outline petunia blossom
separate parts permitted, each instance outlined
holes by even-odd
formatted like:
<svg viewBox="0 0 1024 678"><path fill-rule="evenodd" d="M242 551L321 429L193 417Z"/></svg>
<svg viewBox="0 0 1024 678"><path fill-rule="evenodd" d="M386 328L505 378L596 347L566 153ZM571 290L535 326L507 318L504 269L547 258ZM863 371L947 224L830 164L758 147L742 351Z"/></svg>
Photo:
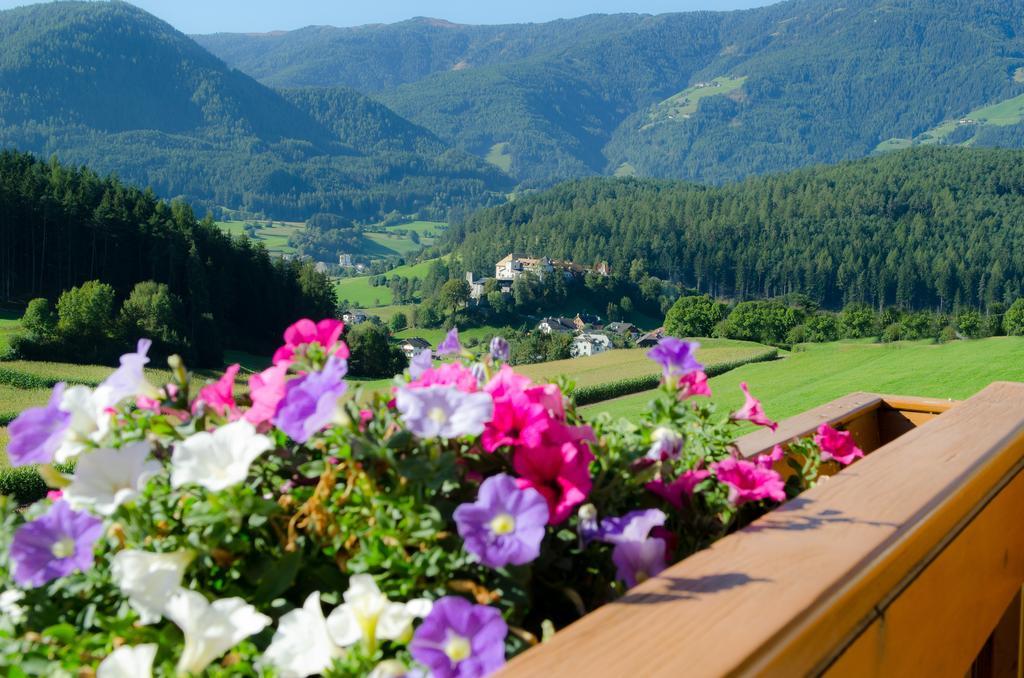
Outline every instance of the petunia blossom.
<svg viewBox="0 0 1024 678"><path fill-rule="evenodd" d="M409 374L412 380L419 380L433 365L432 351L428 348L422 350L417 353L410 359Z"/></svg>
<svg viewBox="0 0 1024 678"><path fill-rule="evenodd" d="M546 431L541 445L534 447L518 447L513 454L513 467L520 477L516 481L520 488L534 488L547 500L549 508L549 524L559 524L570 516L574 508L585 500L591 489L592 483L589 468L594 456L585 442L593 439L593 434L589 427L573 427L560 423Z"/></svg>
<svg viewBox="0 0 1024 678"><path fill-rule="evenodd" d="M423 388L431 386L455 386L460 390L467 393L472 393L480 390L477 377L472 370L457 362L452 362L433 367L429 367L408 384L407 388Z"/></svg>
<svg viewBox="0 0 1024 678"><path fill-rule="evenodd" d="M245 412L244 419L257 426L271 421L277 412L279 404L284 399L286 388L288 366L283 364L272 366L259 373L253 374L249 377L248 383L252 406Z"/></svg>
<svg viewBox="0 0 1024 678"><path fill-rule="evenodd" d="M441 356L461 353L463 349L459 340L458 327L453 327L447 334L444 339L437 347L436 352L438 356Z"/></svg>
<svg viewBox="0 0 1024 678"><path fill-rule="evenodd" d="M769 453L759 455L753 460L759 467L771 469L775 464L783 459L785 454L784 448L780 445L776 444Z"/></svg>
<svg viewBox="0 0 1024 678"><path fill-rule="evenodd" d="M159 621L169 600L180 588L185 571L195 556L193 552L185 550L161 553L130 549L125 549L118 552L111 560L111 574L114 583L128 600L131 607L138 613L142 624L151 624Z"/></svg>
<svg viewBox="0 0 1024 678"><path fill-rule="evenodd" d="M347 361L331 356L327 361L322 371L309 373L287 382L283 399L279 405L272 422L297 442L305 443L314 435L332 423L337 417L339 400L347 389L347 384L343 379L347 372Z"/></svg>
<svg viewBox="0 0 1024 678"><path fill-rule="evenodd" d="M301 319L286 329L284 334L285 344L276 350L272 360L275 365L285 364L289 365L293 362L296 353L313 344L317 344L327 353L345 361L349 356L349 348L340 338L344 329L344 323L334 319L325 319L315 323L309 319Z"/></svg>
<svg viewBox="0 0 1024 678"><path fill-rule="evenodd" d="M287 613L281 617L271 642L262 656L262 662L273 666L277 675L283 678L302 678L323 673L329 668L335 659L343 657L346 652L331 638L322 609L319 590L307 595L303 606Z"/></svg>
<svg viewBox="0 0 1024 678"><path fill-rule="evenodd" d="M749 421L755 424L766 427L773 431L777 429L778 425L767 417L760 401L752 396L746 382L741 382L740 387L745 395L745 403L739 410L731 415L732 419L738 421Z"/></svg>
<svg viewBox="0 0 1024 678"><path fill-rule="evenodd" d="M763 467L757 463L731 457L711 465L711 469L717 479L728 487L729 492L728 499L731 505L738 506L753 501L768 500L780 502L786 499L784 480L776 471Z"/></svg>
<svg viewBox="0 0 1024 678"><path fill-rule="evenodd" d="M419 438L433 438L438 437L447 439L482 433L486 424L493 416L494 406L490 395L482 392L466 393L453 386L430 386L425 388L399 388L396 395L396 406L406 427Z"/></svg>
<svg viewBox="0 0 1024 678"><path fill-rule="evenodd" d="M678 394L679 399L702 396L710 397L712 394L708 382L707 374L702 370L695 370L685 374L679 379L678 386L679 391Z"/></svg>
<svg viewBox="0 0 1024 678"><path fill-rule="evenodd" d="M102 516L109 516L122 504L135 498L145 486L148 480L162 471L162 464L150 458L151 446L147 441L128 443L120 449L98 449L79 456L71 483L64 491L64 497L76 509L84 508Z"/></svg>
<svg viewBox="0 0 1024 678"><path fill-rule="evenodd" d="M466 550L478 558L481 563L492 568L500 568L509 564L520 565L531 562L538 557L549 515L548 503L541 494L532 488L519 489L514 478L506 474L498 474L487 479L481 484L476 502L465 503L456 508L454 515L459 534L463 539Z"/></svg>
<svg viewBox="0 0 1024 678"><path fill-rule="evenodd" d="M159 646L155 643L148 643L133 646L123 645L117 648L100 663L96 671L96 678L151 678L153 665Z"/></svg>
<svg viewBox="0 0 1024 678"><path fill-rule="evenodd" d="M8 459L13 467L30 464L49 463L53 461L55 452L60 448L70 424L71 414L60 409L65 387L65 383L57 383L46 406L25 409L10 425L8 431L10 438L7 449Z"/></svg>
<svg viewBox="0 0 1024 678"><path fill-rule="evenodd" d="M656 509L643 509L630 512L622 516L605 518L600 521L600 527L594 539L612 544L641 541L647 538L653 528L664 525L667 518L663 511Z"/></svg>
<svg viewBox="0 0 1024 678"><path fill-rule="evenodd" d="M237 407L233 394L233 389L236 376L240 368L240 364L236 363L227 368L219 380L202 388L192 406L192 410L195 414L201 405L221 416L226 416L237 413Z"/></svg>
<svg viewBox="0 0 1024 678"><path fill-rule="evenodd" d="M667 379L674 377L680 377L694 371L702 370L703 366L696 360L695 355L700 344L693 342L687 342L674 337L663 337L658 344L647 353L648 357L662 366L663 376Z"/></svg>
<svg viewBox="0 0 1024 678"><path fill-rule="evenodd" d="M417 599L404 603L390 601L380 590L372 576L365 574L356 574L350 578L348 590L344 593L344 603L333 610L327 619L327 629L333 641L340 647L349 647L360 641L371 655L375 651L380 640L395 641L409 636L414 620L429 615L433 604L427 599Z"/></svg>
<svg viewBox="0 0 1024 678"><path fill-rule="evenodd" d="M177 665L177 672L199 674L214 660L246 638L260 632L271 623L271 619L239 597L220 599L210 602L200 592L181 589L168 600L165 610L165 615L180 628L184 635L184 647Z"/></svg>
<svg viewBox="0 0 1024 678"><path fill-rule="evenodd" d="M617 577L624 582L627 587L633 587L660 573L667 567L666 550L666 544L663 539L655 537L649 537L642 540L625 542L616 545L612 554L612 560L617 569Z"/></svg>
<svg viewBox="0 0 1024 678"><path fill-rule="evenodd" d="M494 361L508 362L510 358L511 350L509 342L501 336L496 336L492 338L489 347L489 354Z"/></svg>
<svg viewBox="0 0 1024 678"><path fill-rule="evenodd" d="M669 483L659 480L652 481L645 484L645 488L668 502L676 508L681 510L684 504L683 497L692 498L694 490L698 485L710 476L710 472L703 469L696 469L683 472L673 481Z"/></svg>
<svg viewBox="0 0 1024 678"><path fill-rule="evenodd" d="M652 461L665 461L678 458L685 440L683 436L673 429L659 425L651 434L651 446L646 454L646 458Z"/></svg>
<svg viewBox="0 0 1024 678"><path fill-rule="evenodd" d="M93 548L102 533L102 521L86 513L74 511L65 500L54 502L46 513L32 521L22 525L15 530L9 553L10 560L13 564L13 579L21 586L39 587L51 581L68 575L77 570L84 571L91 568L94 561Z"/></svg>
<svg viewBox="0 0 1024 678"><path fill-rule="evenodd" d="M253 425L246 421L241 420L222 426L213 432L201 431L174 445L171 460L171 483L174 488L189 484L198 484L215 492L243 482L248 476L250 465L258 457L273 447L272 441L266 436L257 433Z"/></svg>
<svg viewBox="0 0 1024 678"><path fill-rule="evenodd" d="M108 434L113 421L113 404L117 401L111 401L111 392L91 389L85 386L77 385L66 389L62 395L60 405L61 410L70 414L64 437L54 455L54 460L59 463L66 463L84 451L100 443Z"/></svg>
<svg viewBox="0 0 1024 678"><path fill-rule="evenodd" d="M840 431L827 424L821 424L814 437L814 441L821 449L821 457L822 461L834 460L845 467L857 459L864 457L864 452L855 444L851 431Z"/></svg>
<svg viewBox="0 0 1024 678"><path fill-rule="evenodd" d="M503 666L505 662L505 651L504 642L509 630L498 608L473 604L463 598L448 596L436 601L431 612L417 629L409 646L410 651L414 659L428 668L434 678L478 678L489 675Z"/></svg>
<svg viewBox="0 0 1024 678"><path fill-rule="evenodd" d="M152 344L151 340L143 338L138 340L136 352L122 355L119 360L120 365L118 369L103 381L97 389L107 394L108 403L112 405L126 398L142 395L151 397L156 395L156 389L147 382L145 377L144 368L150 361L147 354Z"/></svg>

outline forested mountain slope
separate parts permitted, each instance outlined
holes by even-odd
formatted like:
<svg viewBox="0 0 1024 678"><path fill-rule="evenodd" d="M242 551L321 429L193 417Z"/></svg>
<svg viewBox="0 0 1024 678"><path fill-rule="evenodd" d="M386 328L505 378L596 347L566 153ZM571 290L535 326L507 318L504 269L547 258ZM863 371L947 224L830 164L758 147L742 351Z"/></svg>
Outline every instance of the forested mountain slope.
<svg viewBox="0 0 1024 678"><path fill-rule="evenodd" d="M281 94L230 68L172 27L126 2L59 2L0 12L0 145L86 164L101 172L114 171L134 184L151 185L161 197L183 196L197 203L268 212L278 218L304 218L315 212L337 212L357 219L391 211L442 210L453 204L479 205L495 199L491 190L505 188L505 176L479 159L449 148L435 136L349 89Z"/></svg>
<svg viewBox="0 0 1024 678"><path fill-rule="evenodd" d="M718 187L706 187L675 181L627 179L591 179L576 181L475 214L464 223L453 225L448 235L465 263L480 274L492 271L496 261L512 251L573 260L584 265L607 260L616 274L627 275L642 271L717 295L742 299L801 292L830 307L860 300L878 306L949 309L962 305L985 308L1017 299L1024 291L1024 151L997 149L920 148L829 167L809 168Z"/></svg>

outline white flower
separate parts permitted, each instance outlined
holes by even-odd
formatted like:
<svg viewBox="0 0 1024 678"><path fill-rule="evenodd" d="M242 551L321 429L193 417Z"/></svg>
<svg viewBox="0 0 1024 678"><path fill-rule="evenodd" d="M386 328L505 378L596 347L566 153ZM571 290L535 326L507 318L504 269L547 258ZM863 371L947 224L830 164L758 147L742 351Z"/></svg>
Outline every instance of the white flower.
<svg viewBox="0 0 1024 678"><path fill-rule="evenodd" d="M18 603L23 600L25 595L23 591L16 589L9 589L0 594L0 615L7 618L14 624L19 624L25 620L26 616L26 610Z"/></svg>
<svg viewBox="0 0 1024 678"><path fill-rule="evenodd" d="M160 619L171 596L180 590L183 573L195 555L184 550L167 553L158 553L135 550L124 550L117 553L111 561L111 571L114 582L128 599L131 606L138 613L143 624L153 624Z"/></svg>
<svg viewBox="0 0 1024 678"><path fill-rule="evenodd" d="M153 664L158 648L157 644L144 644L135 646L122 646L116 649L99 664L96 674L96 678L151 678Z"/></svg>
<svg viewBox="0 0 1024 678"><path fill-rule="evenodd" d="M137 352L125 354L120 357L120 367L99 385L97 391L109 406L113 406L125 398L143 395L155 397L157 390L145 379L144 366L150 362L147 353L153 341L147 339L140 339L137 343Z"/></svg>
<svg viewBox="0 0 1024 678"><path fill-rule="evenodd" d="M271 623L271 619L238 597L215 600L211 603L199 592L181 589L167 603L165 613L183 632L185 640L184 649L177 665L177 672L199 674L214 660L246 638L259 632Z"/></svg>
<svg viewBox="0 0 1024 678"><path fill-rule="evenodd" d="M114 404L108 402L108 395L80 385L70 387L63 392L59 408L63 411L71 414L64 440L55 453L55 460L59 463L64 463L102 440L108 434L112 421L110 408Z"/></svg>
<svg viewBox="0 0 1024 678"><path fill-rule="evenodd" d="M330 667L334 659L344 656L344 651L334 643L328 632L320 601L320 591L308 595L302 608L293 610L281 617L270 645L263 654L263 660L276 668L281 678L300 678L321 673Z"/></svg>
<svg viewBox="0 0 1024 678"><path fill-rule="evenodd" d="M64 496L76 509L87 508L101 515L110 516L118 506L134 498L150 478L162 471L161 463L148 458L152 447L148 442L135 442L118 449L100 449L81 455L77 462L72 482L64 491Z"/></svg>
<svg viewBox="0 0 1024 678"><path fill-rule="evenodd" d="M349 587L344 596L344 603L331 612L327 620L328 629L334 641L342 647L348 647L362 639L370 652L375 651L378 640L401 640L411 633L413 619L426 616L430 611L432 604L429 600L418 599L403 603L393 603L380 591L371 575L358 574L351 577Z"/></svg>
<svg viewBox="0 0 1024 678"><path fill-rule="evenodd" d="M251 462L274 445L269 438L257 433L253 425L245 420L240 420L221 427L212 433L202 431L175 445L173 451L171 484L176 487L195 482L212 491L219 491L242 482L246 479Z"/></svg>
<svg viewBox="0 0 1024 678"><path fill-rule="evenodd" d="M409 675L409 671L403 663L397 660L384 660L377 664L373 670L368 674L367 678L404 678Z"/></svg>

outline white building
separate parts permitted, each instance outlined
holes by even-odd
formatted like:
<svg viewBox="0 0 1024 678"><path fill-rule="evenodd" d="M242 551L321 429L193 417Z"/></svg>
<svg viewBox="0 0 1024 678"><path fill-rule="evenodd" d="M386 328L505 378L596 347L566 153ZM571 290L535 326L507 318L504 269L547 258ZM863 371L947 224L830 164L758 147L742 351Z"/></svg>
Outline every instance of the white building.
<svg viewBox="0 0 1024 678"><path fill-rule="evenodd" d="M578 357L594 355L610 350L613 344L607 335L591 333L583 333L576 337L573 342L570 352L574 357Z"/></svg>
<svg viewBox="0 0 1024 678"><path fill-rule="evenodd" d="M352 310L344 313L342 319L346 324L357 325L367 321L367 315L362 311Z"/></svg>

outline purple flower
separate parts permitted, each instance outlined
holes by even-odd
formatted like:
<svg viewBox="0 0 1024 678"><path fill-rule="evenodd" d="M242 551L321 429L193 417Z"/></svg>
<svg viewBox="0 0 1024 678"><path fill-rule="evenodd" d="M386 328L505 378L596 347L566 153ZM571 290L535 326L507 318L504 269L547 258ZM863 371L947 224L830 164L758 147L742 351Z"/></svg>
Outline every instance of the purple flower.
<svg viewBox="0 0 1024 678"><path fill-rule="evenodd" d="M666 545L664 540L659 538L648 538L641 541L630 541L617 544L612 552L612 559L617 568L617 575L628 587L632 587L658 574L666 568Z"/></svg>
<svg viewBox="0 0 1024 678"><path fill-rule="evenodd" d="M417 629L408 647L415 660L429 668L434 678L477 678L489 675L503 666L505 662L504 640L508 632L508 628L499 611L492 607L473 604L459 597L448 596L435 601L432 610Z"/></svg>
<svg viewBox="0 0 1024 678"><path fill-rule="evenodd" d="M453 327L448 333L445 338L438 346L436 351L439 356L453 354L458 354L462 352L462 347L459 341L458 331L457 327Z"/></svg>
<svg viewBox="0 0 1024 678"><path fill-rule="evenodd" d="M668 460L677 458L684 444L684 438L681 434L670 428L664 427L658 427L653 431L651 436L652 444L647 453L646 458L655 462Z"/></svg>
<svg viewBox="0 0 1024 678"><path fill-rule="evenodd" d="M61 444L71 419L71 414L60 410L59 406L65 389L65 383L58 383L54 388L50 399L46 406L26 409L9 426L10 439L7 451L11 466L52 462L54 454Z"/></svg>
<svg viewBox="0 0 1024 678"><path fill-rule="evenodd" d="M343 378L347 372L347 361L330 355L322 372L310 373L288 382L285 387L285 393L272 422L298 443L305 443L310 437L330 424L336 413L338 400L348 388Z"/></svg>
<svg viewBox="0 0 1024 678"><path fill-rule="evenodd" d="M490 343L489 351L492 358L496 361L509 362L511 348L507 340L499 336L495 336Z"/></svg>
<svg viewBox="0 0 1024 678"><path fill-rule="evenodd" d="M647 509L630 512L620 517L611 517L601 520L600 527L595 539L612 544L643 541L654 527L663 526L666 520L666 515L658 509Z"/></svg>
<svg viewBox="0 0 1024 678"><path fill-rule="evenodd" d="M138 339L136 352L122 355L120 359L120 367L103 382L100 388L106 387L109 391L108 402L113 405L128 397L138 396L145 382L144 366L150 362L147 354L153 342L149 339Z"/></svg>
<svg viewBox="0 0 1024 678"><path fill-rule="evenodd" d="M702 365L695 359L695 354L700 345L695 342L687 342L674 337L666 337L660 340L659 344L650 350L647 356L662 366L665 378L676 376L682 376L690 372L703 369Z"/></svg>
<svg viewBox="0 0 1024 678"><path fill-rule="evenodd" d="M432 352L428 349L424 349L415 355L410 359L409 372L410 376L413 381L417 380L429 369L433 367Z"/></svg>
<svg viewBox="0 0 1024 678"><path fill-rule="evenodd" d="M489 477L481 484L476 502L462 504L453 512L459 534L463 538L466 549L488 567L499 568L508 564L521 565L531 562L538 557L549 515L547 501L539 492L531 488L520 489L513 478L505 473Z"/></svg>
<svg viewBox="0 0 1024 678"><path fill-rule="evenodd" d="M14 565L13 577L19 585L37 587L78 570L87 570L93 565L93 546L102 534L102 521L84 512L74 512L66 501L61 500L53 504L47 513L16 529L10 549L10 557Z"/></svg>
<svg viewBox="0 0 1024 678"><path fill-rule="evenodd" d="M480 435L493 416L493 401L490 394L485 392L466 393L453 386L430 386L422 388L400 388L396 396L396 405L407 428L421 438L454 438L469 435Z"/></svg>

